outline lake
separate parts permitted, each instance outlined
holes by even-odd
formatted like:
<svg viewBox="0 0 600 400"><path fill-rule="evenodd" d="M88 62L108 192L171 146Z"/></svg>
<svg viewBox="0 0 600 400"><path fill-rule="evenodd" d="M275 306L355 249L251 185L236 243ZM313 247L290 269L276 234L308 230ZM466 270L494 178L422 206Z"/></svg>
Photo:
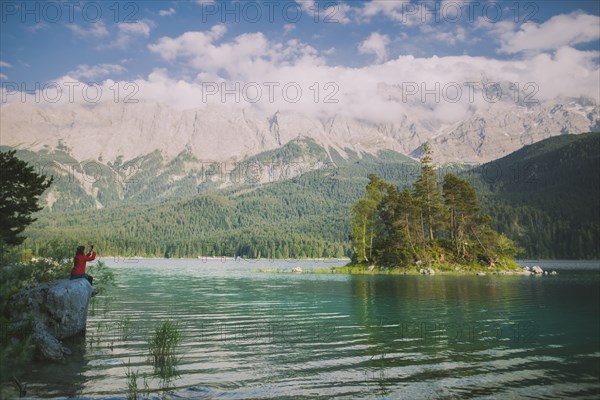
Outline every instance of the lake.
<svg viewBox="0 0 600 400"><path fill-rule="evenodd" d="M560 272L558 276L368 276L302 273L260 273L259 268L289 271L296 266L307 270L345 264L339 261L254 261L170 259L104 260L117 277L117 287L106 295L97 295L91 304L86 335L69 341L75 352L67 365L35 364L27 369L28 394L35 397L128 398L126 372L138 374L137 387L146 389L150 398L284 398L494 399L545 398L595 399L600 397L600 267L598 262L527 261L522 263ZM179 321L183 339L178 349L179 361L170 375L158 377L148 356L148 340L161 321Z"/></svg>

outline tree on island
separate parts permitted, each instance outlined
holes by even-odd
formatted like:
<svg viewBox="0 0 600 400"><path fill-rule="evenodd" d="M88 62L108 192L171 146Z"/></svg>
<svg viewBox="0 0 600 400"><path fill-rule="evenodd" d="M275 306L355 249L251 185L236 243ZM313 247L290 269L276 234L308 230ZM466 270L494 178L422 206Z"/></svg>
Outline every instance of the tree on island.
<svg viewBox="0 0 600 400"><path fill-rule="evenodd" d="M353 250L357 258L362 262L369 262L373 255L373 243L375 232L377 229L377 206L381 203L384 193L392 188L391 186L375 175L369 175L370 182L366 189L366 195L355 203L353 207L354 218L352 228Z"/></svg>
<svg viewBox="0 0 600 400"><path fill-rule="evenodd" d="M432 150L426 142L423 146L424 154L421 160L421 174L414 186L414 193L420 213L421 229L422 233L427 236L430 241L435 241L436 233L443 225L445 221L442 195L438 187L435 171L432 162Z"/></svg>
<svg viewBox="0 0 600 400"><path fill-rule="evenodd" d="M33 167L16 157L14 151L0 152L0 251L4 251L7 246L16 246L22 243L25 238L19 234L29 225L36 220L30 215L42 209L38 204L39 197L51 184L53 179L36 173Z"/></svg>
<svg viewBox="0 0 600 400"><path fill-rule="evenodd" d="M352 241L354 254L351 261L356 264L370 264L393 267L408 267L418 261L432 265L448 266L452 264L469 265L483 263L489 266L497 264L514 265L513 259L520 249L511 240L490 228L491 218L480 211L476 192L468 182L453 174L447 174L439 186L432 160L432 150L425 143L421 166L421 173L412 189L406 188L400 190L375 175L370 175L365 196L353 206Z"/></svg>

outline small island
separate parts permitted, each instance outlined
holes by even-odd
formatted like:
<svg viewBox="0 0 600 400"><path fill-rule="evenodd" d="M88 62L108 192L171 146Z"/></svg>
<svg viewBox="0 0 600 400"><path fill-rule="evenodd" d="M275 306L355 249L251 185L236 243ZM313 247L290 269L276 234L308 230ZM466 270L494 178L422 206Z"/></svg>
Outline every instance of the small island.
<svg viewBox="0 0 600 400"><path fill-rule="evenodd" d="M350 264L336 268L332 271L346 273L419 273L423 274L448 273L487 273L508 274L519 273L524 270L514 261L520 249L514 242L503 234L498 233L490 227L492 218L480 210L476 192L469 182L451 173L444 175L441 185L438 184L432 158L431 148L424 144L420 175L411 189L406 187L401 190L373 174L369 176L370 181L366 188L366 194L354 204L351 236L353 253Z"/></svg>

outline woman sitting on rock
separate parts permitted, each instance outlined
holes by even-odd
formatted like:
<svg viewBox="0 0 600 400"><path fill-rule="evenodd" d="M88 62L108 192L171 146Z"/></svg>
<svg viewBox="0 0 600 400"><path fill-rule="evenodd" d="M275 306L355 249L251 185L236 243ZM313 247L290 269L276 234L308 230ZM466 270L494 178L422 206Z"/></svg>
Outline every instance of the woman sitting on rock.
<svg viewBox="0 0 600 400"><path fill-rule="evenodd" d="M94 260L96 256L96 252L92 250L95 246L91 245L90 252L87 254L84 253L85 247L83 246L78 246L74 258L74 266L71 272L70 278L71 280L83 278L87 279L92 286L93 284L93 277L86 273L86 262Z"/></svg>

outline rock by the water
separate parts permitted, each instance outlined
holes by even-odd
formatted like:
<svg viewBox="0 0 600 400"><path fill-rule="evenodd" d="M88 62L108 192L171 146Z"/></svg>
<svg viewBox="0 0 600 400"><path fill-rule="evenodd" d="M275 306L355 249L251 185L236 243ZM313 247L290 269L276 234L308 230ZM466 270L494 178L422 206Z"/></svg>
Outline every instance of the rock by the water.
<svg viewBox="0 0 600 400"><path fill-rule="evenodd" d="M486 273L484 272L478 272L477 275L480 276L486 276Z"/></svg>
<svg viewBox="0 0 600 400"><path fill-rule="evenodd" d="M54 361L63 361L65 357L71 354L71 350L66 347L56 338L51 335L41 327L35 327L33 337L32 335L33 342L37 344L39 355L41 358Z"/></svg>
<svg viewBox="0 0 600 400"><path fill-rule="evenodd" d="M523 269L525 270L522 270L520 274L523 275L531 275L531 271L527 269Z"/></svg>
<svg viewBox="0 0 600 400"><path fill-rule="evenodd" d="M302 273L303 271L300 267L296 267L292 269L292 272L295 273Z"/></svg>
<svg viewBox="0 0 600 400"><path fill-rule="evenodd" d="M543 274L544 272L541 267L540 267L536 265L531 268L531 272L535 274Z"/></svg>
<svg viewBox="0 0 600 400"><path fill-rule="evenodd" d="M369 271L373 271L375 268L375 266L373 265L369 265L371 266L368 266L367 270Z"/></svg>
<svg viewBox="0 0 600 400"><path fill-rule="evenodd" d="M78 279L76 280L60 280L42 284L22 290L11 298L11 323L17 326L25 326L29 321L33 322L34 331L33 338L39 350L39 355L43 358L56 361L60 361L71 352L61 344L59 340L71 337L83 331L86 326L89 301L93 291L92 287L86 279Z"/></svg>
<svg viewBox="0 0 600 400"><path fill-rule="evenodd" d="M555 271L553 271L549 274L552 275L557 275L559 274Z"/></svg>
<svg viewBox="0 0 600 400"><path fill-rule="evenodd" d="M427 275L434 275L435 273L435 271L430 267L429 267L425 269L421 269L418 271L422 274Z"/></svg>

